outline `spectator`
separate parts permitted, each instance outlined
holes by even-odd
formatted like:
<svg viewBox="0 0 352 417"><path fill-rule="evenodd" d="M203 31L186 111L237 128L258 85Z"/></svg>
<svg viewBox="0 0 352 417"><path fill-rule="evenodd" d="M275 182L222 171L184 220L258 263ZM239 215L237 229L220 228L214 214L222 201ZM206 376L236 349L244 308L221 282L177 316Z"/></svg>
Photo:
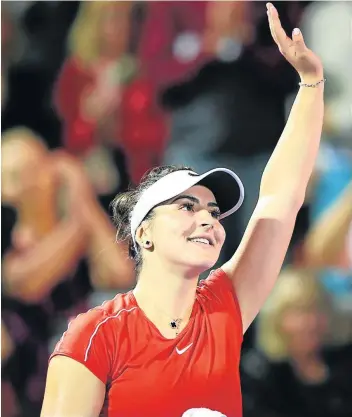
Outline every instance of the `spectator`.
<svg viewBox="0 0 352 417"><path fill-rule="evenodd" d="M103 206L107 209L112 198L118 191L126 188L129 182L124 154L121 147L119 108L124 84L130 81L136 70L136 62L128 52L132 2L82 2L69 36L69 54L60 73L54 94L56 109L64 124L64 148L84 161L90 179L97 193L102 197Z"/></svg>
<svg viewBox="0 0 352 417"><path fill-rule="evenodd" d="M329 208L324 211L307 235L304 247L304 253L305 255L304 262L308 265L321 268L336 268L344 270L347 272L352 269L352 254L351 250L352 234L352 180Z"/></svg>
<svg viewBox="0 0 352 417"><path fill-rule="evenodd" d="M76 259L86 254L92 271L92 279L98 284L98 274L106 286L127 285L131 283L132 273L131 265L123 253L123 245L113 244L114 230L113 226L99 208L92 190L78 161L62 152L49 153L42 142L32 132L25 129L14 129L5 133L2 138L3 200L17 209L18 219L12 238L20 248L26 250L34 245L43 246L43 251L37 253L40 271L36 271L34 253L30 257L32 264L25 263L26 273L10 273L11 276L17 276L16 284L9 282L14 291L21 291L22 285L24 290L31 292L34 297L41 297L71 269ZM8 267L11 271L22 270L20 266L16 268L17 261L10 256L6 257L4 268ZM50 250L58 254L59 236L64 243L62 256L68 261L50 255ZM28 286L28 271L33 267L32 286ZM44 247L47 252L48 268L44 267ZM61 196L66 195L67 201Z"/></svg>
<svg viewBox="0 0 352 417"><path fill-rule="evenodd" d="M3 368L4 383L12 387L17 399L17 404L23 417L39 416L44 389L48 355L48 343L55 334L58 325L61 333L60 317L66 324L68 319L86 309L87 296L92 292L92 286L99 288L128 288L133 280L133 271L122 246L114 242L114 228L100 208L82 169L75 159L62 152L49 152L41 139L28 129L18 128L6 132L2 138L2 202L15 209L16 217L11 225L4 225L9 235L7 247L3 248L2 283L2 332L7 335L7 349L3 351Z"/></svg>
<svg viewBox="0 0 352 417"><path fill-rule="evenodd" d="M307 198L310 208L310 228L300 248L300 265L317 268L321 281L331 296L335 306L341 316L341 325L337 328L352 327L352 268L348 253L348 234L351 227L352 209L351 195L352 169L352 148L351 144L352 126L352 115L350 106L352 63L347 51L350 45L350 23L352 15L352 8L350 4L341 2L313 2L305 11L302 21L303 30L306 34L307 44L317 51L323 62L330 86L326 95L326 112L322 141L319 151L319 155ZM341 335L336 335L341 342L350 340L351 335L342 330ZM322 36L327 39L328 44L320 42ZM335 22L339 21L340 29L336 30Z"/></svg>
<svg viewBox="0 0 352 417"><path fill-rule="evenodd" d="M245 402L249 417L346 417L352 414L352 388L349 379L352 369L352 345L329 347L334 328L334 316L330 300L314 274L306 270L286 269L280 278L264 310L259 317L258 332L258 344L260 351L251 351L244 356L243 363Z"/></svg>

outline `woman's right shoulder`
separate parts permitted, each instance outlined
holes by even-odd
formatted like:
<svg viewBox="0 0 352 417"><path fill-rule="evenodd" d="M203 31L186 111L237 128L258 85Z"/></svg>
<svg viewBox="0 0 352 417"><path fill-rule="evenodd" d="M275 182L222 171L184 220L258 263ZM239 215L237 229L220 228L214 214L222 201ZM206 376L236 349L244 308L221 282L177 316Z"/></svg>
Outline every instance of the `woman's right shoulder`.
<svg viewBox="0 0 352 417"><path fill-rule="evenodd" d="M118 294L114 299L104 302L102 305L89 310L85 313L80 314L69 322L68 327L57 344L50 358L51 359L56 356L65 356L75 360L81 363L89 369L104 382L105 382L107 373L111 366L111 358L115 355L116 347L128 337L128 326L131 314L137 308L128 294ZM102 375L102 370L105 370Z"/></svg>
<svg viewBox="0 0 352 417"><path fill-rule="evenodd" d="M78 330L82 330L91 328L95 328L113 319L114 324L117 320L120 323L124 321L127 317L129 312L131 312L138 307L133 303L132 299L128 293L121 293L116 295L113 299L104 301L102 304L92 308L85 312L78 315L70 320L67 331L74 327Z"/></svg>
<svg viewBox="0 0 352 417"><path fill-rule="evenodd" d="M85 347L92 343L93 339L101 339L111 334L110 330L111 326L118 329L122 332L126 326L126 322L129 317L129 313L133 312L137 307L134 305L129 293L124 294L119 294L111 300L106 301L100 305L80 314L69 321L67 329L63 334L56 346L55 351L61 351L70 345L70 350L75 346L85 345Z"/></svg>

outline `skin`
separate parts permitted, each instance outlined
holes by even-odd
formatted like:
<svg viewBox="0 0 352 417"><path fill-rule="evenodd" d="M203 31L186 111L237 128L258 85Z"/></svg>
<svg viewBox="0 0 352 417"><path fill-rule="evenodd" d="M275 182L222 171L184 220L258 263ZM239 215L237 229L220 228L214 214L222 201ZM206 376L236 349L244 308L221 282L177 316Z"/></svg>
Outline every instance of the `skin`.
<svg viewBox="0 0 352 417"><path fill-rule="evenodd" d="M37 142L7 142L6 153L12 160L13 164L7 169L4 181L5 186L2 195L19 211L20 215L12 236L12 248L6 252L3 261L3 284L7 294L28 303L38 303L49 294L52 288L68 276L76 266L79 259L86 255L89 264L91 282L97 288L129 288L134 282L133 266L127 255L127 249L122 243L115 244L115 229L97 201L82 166L77 160L63 151L50 153L42 149ZM55 196L57 192L56 183L65 185L67 210L66 216L60 221L50 219L56 211ZM40 183L38 178L48 181L47 185ZM43 225L51 225L42 232ZM22 208L27 211L22 215ZM39 211L37 201L40 201ZM49 218L46 222L42 221Z"/></svg>
<svg viewBox="0 0 352 417"><path fill-rule="evenodd" d="M165 337L171 338L175 337L175 333L165 322L165 316L160 316L160 310L167 312L170 317L183 317L193 304L198 278L200 274L214 265L218 258L225 239L225 231L218 219L219 209L212 206L216 201L212 192L203 186L194 186L187 190L167 204L156 208L154 220L142 223L137 232L137 240L143 248L146 241L152 242L151 246L144 250L144 265L133 293L137 301L148 317L154 322ZM212 239L213 245L191 242L188 238L201 237ZM153 308L149 300L154 299L158 309ZM153 296L155 285L159 288L157 297ZM182 323L181 329L187 324L187 320ZM162 274L155 274L155 271L163 271Z"/></svg>
<svg viewBox="0 0 352 417"><path fill-rule="evenodd" d="M319 145L323 119L323 83L316 88L303 88L299 91L286 126L263 174L258 202L239 248L233 256L222 268L232 281L240 306L244 332L248 328L270 293L279 274L292 234L297 214L303 203L308 182L313 169ZM172 337L167 320L160 322L160 309L175 317L184 317L183 326L187 324L190 309L194 301L198 275L214 265L219 255L225 236L222 226L209 212L208 204L215 199L209 190L196 186L186 191L199 200L193 212L178 202L157 207L153 221L143 221L136 233L136 238L142 249L144 264L134 293L140 307L165 337ZM105 387L95 376L71 359L63 357L54 357L49 366L47 385L41 417L66 416L98 416L105 393ZM304 83L315 83L323 78L323 69L319 58L305 46L302 35L298 32L292 39L288 37L281 26L276 9L268 3L268 15L271 34L280 51L296 70ZM206 247L187 241L188 237L195 236L202 232L211 234L216 242L214 246ZM79 390L72 389L79 386Z"/></svg>
<svg viewBox="0 0 352 417"><path fill-rule="evenodd" d="M288 311L282 317L281 329L287 341L288 350L291 358L291 362L300 378L305 381L313 383L322 381L326 376L326 368L320 356L320 352L327 329L327 316L316 306L312 305L307 309L296 309Z"/></svg>
<svg viewBox="0 0 352 417"><path fill-rule="evenodd" d="M327 209L310 230L305 240L304 247L305 262L308 266L319 268L336 267L348 271L351 266L352 260L348 253L349 248L348 245L349 234L352 227L352 183L351 181L334 204ZM334 242L333 246L330 242Z"/></svg>

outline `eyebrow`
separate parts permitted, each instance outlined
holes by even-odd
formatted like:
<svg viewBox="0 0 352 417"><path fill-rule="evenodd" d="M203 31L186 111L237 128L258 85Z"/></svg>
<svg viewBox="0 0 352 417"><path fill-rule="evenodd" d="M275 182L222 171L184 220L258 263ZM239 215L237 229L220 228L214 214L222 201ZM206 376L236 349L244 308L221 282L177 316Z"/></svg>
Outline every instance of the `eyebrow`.
<svg viewBox="0 0 352 417"><path fill-rule="evenodd" d="M183 199L187 199L197 204L200 204L200 202L196 197L189 195L181 195L176 197L170 201L170 204L174 203L179 200ZM210 202L206 205L209 207L214 207L219 208L219 205L215 202Z"/></svg>

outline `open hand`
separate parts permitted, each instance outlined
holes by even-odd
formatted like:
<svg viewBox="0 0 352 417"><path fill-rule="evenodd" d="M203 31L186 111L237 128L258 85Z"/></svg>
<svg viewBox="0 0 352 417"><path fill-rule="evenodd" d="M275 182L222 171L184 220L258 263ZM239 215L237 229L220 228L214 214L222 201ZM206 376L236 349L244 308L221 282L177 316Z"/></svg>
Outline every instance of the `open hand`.
<svg viewBox="0 0 352 417"><path fill-rule="evenodd" d="M77 204L81 204L96 197L82 163L75 157L62 150L57 150L51 154L51 159L52 167L59 181L66 189L68 193L68 199L73 205Z"/></svg>
<svg viewBox="0 0 352 417"><path fill-rule="evenodd" d="M267 10L268 18L271 34L281 53L286 59L296 70L300 76L303 82L316 82L323 78L323 67L321 61L318 56L313 53L305 44L301 31L297 28L293 30L292 39L286 35L285 30L282 28L278 13L276 9L271 3L267 3Z"/></svg>

